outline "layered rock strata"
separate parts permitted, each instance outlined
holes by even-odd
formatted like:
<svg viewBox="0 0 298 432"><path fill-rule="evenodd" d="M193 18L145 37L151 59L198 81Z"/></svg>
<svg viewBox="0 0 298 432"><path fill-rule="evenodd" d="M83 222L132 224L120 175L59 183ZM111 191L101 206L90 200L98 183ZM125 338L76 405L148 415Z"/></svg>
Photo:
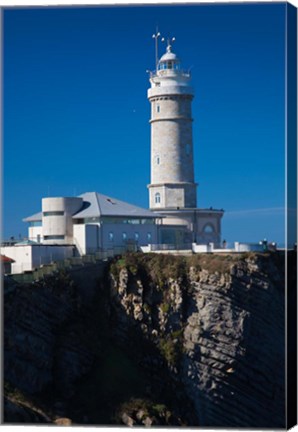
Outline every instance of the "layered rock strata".
<svg viewBox="0 0 298 432"><path fill-rule="evenodd" d="M160 279L163 274L154 275L155 258L136 263L128 260L126 264L119 267L119 273L114 272L112 279L114 301L118 306L118 315L125 315L141 329L146 338L152 341L166 361L173 376L182 381L185 391L194 404L199 426L230 427L285 427L285 411L284 304L285 300L283 266L282 258L252 254L246 256L221 259L216 263L213 258L208 257L192 260L183 259L184 273L177 277L169 277L164 283ZM176 261L170 258L170 266L179 266L178 257Z"/></svg>

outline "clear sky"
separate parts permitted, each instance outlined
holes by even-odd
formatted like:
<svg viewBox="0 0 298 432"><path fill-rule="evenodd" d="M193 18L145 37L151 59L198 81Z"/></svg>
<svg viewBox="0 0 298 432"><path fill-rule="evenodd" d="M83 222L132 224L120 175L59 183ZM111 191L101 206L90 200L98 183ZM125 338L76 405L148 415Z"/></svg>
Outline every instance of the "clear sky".
<svg viewBox="0 0 298 432"><path fill-rule="evenodd" d="M223 237L228 241L258 241L264 238L282 243L284 238L285 162L285 3L245 4L105 7L9 8L4 9L4 60L3 75L4 79L3 200L3 238L27 234L27 226L21 219L41 210L41 197L52 196L73 196L89 191L97 191L142 207L148 207L147 185L150 181L150 107L147 99L148 77L147 71L155 68L154 42L152 36L157 24L163 36L175 36L176 41L172 49L180 56L184 68L191 68L195 93L193 104L193 128L195 159L195 176L198 183L198 207L224 208ZM160 55L166 47L160 44Z"/></svg>

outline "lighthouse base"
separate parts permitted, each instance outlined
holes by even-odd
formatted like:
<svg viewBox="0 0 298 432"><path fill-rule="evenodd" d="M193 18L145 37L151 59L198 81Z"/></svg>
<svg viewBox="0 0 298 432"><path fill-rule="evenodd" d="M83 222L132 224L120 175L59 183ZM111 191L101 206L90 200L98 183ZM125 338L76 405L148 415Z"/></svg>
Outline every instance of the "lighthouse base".
<svg viewBox="0 0 298 432"><path fill-rule="evenodd" d="M158 231L158 243L161 244L174 245L178 248L182 248L193 243L200 244L205 244L214 243L214 247L220 247L221 243L221 221L224 211L210 208L210 209L189 208L187 209L175 209L171 210L167 209L158 209L158 214L164 216L159 220Z"/></svg>

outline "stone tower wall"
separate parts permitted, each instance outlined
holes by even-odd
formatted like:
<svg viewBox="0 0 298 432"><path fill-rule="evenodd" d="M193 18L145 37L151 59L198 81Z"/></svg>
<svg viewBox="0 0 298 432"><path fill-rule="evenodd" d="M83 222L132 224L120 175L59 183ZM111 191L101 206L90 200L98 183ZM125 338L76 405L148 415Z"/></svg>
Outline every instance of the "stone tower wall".
<svg viewBox="0 0 298 432"><path fill-rule="evenodd" d="M174 90L173 94L169 93L169 87L163 96L161 88L151 89L149 96L151 104L151 165L150 204L150 208L191 208L196 207L196 185L194 181L193 147L192 130L192 116L191 112L192 92L187 93L187 87L174 86L170 90ZM158 192L160 195L160 202L157 203L155 197Z"/></svg>

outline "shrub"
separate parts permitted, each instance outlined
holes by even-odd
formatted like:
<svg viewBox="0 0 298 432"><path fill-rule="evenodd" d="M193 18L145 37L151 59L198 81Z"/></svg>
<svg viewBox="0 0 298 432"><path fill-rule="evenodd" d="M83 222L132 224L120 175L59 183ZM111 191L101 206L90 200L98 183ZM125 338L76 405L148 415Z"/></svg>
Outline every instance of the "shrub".
<svg viewBox="0 0 298 432"><path fill-rule="evenodd" d="M182 352L182 345L183 329L179 329L171 333L160 339L159 344L159 348L162 355L165 359L169 365L176 366L179 360L180 356Z"/></svg>

